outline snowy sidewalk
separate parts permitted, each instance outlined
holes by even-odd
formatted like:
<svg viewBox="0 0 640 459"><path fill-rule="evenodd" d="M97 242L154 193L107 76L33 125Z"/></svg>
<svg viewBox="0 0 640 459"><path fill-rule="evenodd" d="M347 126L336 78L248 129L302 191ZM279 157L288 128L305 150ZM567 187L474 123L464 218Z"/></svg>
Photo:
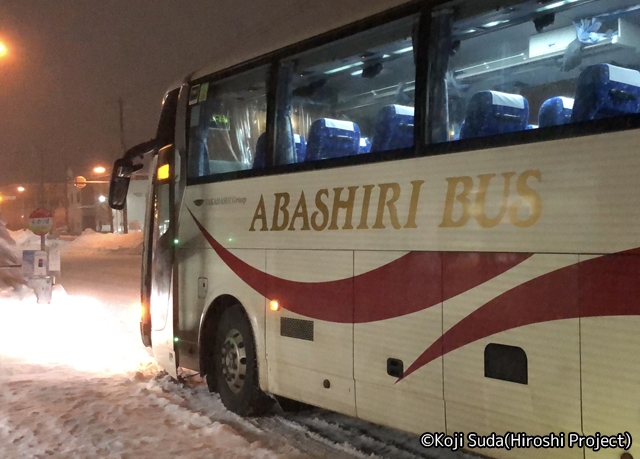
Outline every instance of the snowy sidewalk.
<svg viewBox="0 0 640 459"><path fill-rule="evenodd" d="M308 431L301 425L279 417L244 419L226 410L216 394L211 395L199 377L194 378L184 387L161 373L159 368L124 321L137 320L125 304L120 315L114 313L113 301L105 305L95 298L69 295L59 286L50 305L37 305L32 293L21 299L5 291L0 294L0 458L159 458L188 458L217 457L226 459L261 458L299 459L308 458L370 458L349 444L338 445Z"/></svg>
<svg viewBox="0 0 640 459"><path fill-rule="evenodd" d="M101 457L126 458L199 457L253 458L305 457L289 446L279 452L262 448L259 441L249 441L228 425L212 420L218 410L223 417L235 418L240 423L245 422L224 409L216 397L207 395L215 406L209 406L209 416L205 416L186 407L183 397L170 393L167 387L180 388L168 378L157 380L152 378L160 371L137 338L125 332L120 318L94 298L68 295L58 286L51 305L37 305L31 292L21 299L7 291L0 293L0 458L38 458L42 457L97 458ZM135 310L126 311L122 314L136 324Z"/></svg>

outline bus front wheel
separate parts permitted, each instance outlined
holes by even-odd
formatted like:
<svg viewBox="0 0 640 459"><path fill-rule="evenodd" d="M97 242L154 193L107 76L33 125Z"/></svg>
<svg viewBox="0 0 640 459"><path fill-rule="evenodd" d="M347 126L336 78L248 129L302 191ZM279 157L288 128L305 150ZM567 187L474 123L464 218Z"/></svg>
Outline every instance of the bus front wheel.
<svg viewBox="0 0 640 459"><path fill-rule="evenodd" d="M273 401L259 389L255 340L249 323L243 309L240 305L234 305L227 309L221 314L218 324L214 352L214 372L218 392L224 405L230 410L240 415L258 415L263 413L271 407Z"/></svg>

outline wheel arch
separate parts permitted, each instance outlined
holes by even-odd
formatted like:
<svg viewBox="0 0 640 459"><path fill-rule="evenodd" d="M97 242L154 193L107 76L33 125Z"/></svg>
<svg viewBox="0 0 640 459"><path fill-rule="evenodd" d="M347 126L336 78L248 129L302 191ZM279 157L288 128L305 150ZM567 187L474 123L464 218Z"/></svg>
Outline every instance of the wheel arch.
<svg viewBox="0 0 640 459"><path fill-rule="evenodd" d="M204 376L210 371L212 367L213 347L215 342L217 330L217 324L220 317L225 310L235 305L241 306L242 310L249 325L255 342L256 336L256 332L245 307L242 302L232 295L227 294L223 294L214 299L202 313L198 337L199 359L199 373Z"/></svg>

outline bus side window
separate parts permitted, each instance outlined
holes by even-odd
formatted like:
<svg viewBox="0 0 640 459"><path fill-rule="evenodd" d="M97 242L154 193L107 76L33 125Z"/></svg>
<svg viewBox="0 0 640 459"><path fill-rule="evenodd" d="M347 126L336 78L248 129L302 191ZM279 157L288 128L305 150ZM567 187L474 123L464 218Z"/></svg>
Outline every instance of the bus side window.
<svg viewBox="0 0 640 459"><path fill-rule="evenodd" d="M280 67L277 99L276 164L314 161L384 151L411 148L415 146L414 133L415 67L414 56L414 32L418 17L412 16L317 48L283 61Z"/></svg>
<svg viewBox="0 0 640 459"><path fill-rule="evenodd" d="M266 87L268 67L264 66L220 81L210 82L202 82L192 85L189 115L189 139L188 174L189 178L202 177L253 168L257 154L257 146L260 135L266 130Z"/></svg>
<svg viewBox="0 0 640 459"><path fill-rule="evenodd" d="M528 0L509 10L485 11L478 14L477 2L462 3L456 11L444 8L433 13L429 83L430 104L429 116L431 142L435 143L489 136L512 132L540 129L640 113L640 55L636 37L640 34L640 16L636 2L628 0L606 0L558 2L543 6L533 0Z"/></svg>

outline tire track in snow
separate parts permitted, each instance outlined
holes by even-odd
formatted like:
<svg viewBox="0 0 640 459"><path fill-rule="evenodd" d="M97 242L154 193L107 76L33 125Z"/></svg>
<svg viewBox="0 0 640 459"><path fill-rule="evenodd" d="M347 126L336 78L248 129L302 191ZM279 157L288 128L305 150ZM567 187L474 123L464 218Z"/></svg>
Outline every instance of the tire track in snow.
<svg viewBox="0 0 640 459"><path fill-rule="evenodd" d="M319 409L314 409L297 413L285 413L253 418L243 418L225 409L217 394L210 394L205 384L198 376L192 381L176 381L168 376L159 375L156 379L163 388L175 396L190 409L216 420L222 419L244 435L250 441L268 442L264 445L276 451L287 444L304 453L303 457L341 459L363 458L378 459L469 459L477 456L441 449L422 449L417 436L412 435L347 416Z"/></svg>

